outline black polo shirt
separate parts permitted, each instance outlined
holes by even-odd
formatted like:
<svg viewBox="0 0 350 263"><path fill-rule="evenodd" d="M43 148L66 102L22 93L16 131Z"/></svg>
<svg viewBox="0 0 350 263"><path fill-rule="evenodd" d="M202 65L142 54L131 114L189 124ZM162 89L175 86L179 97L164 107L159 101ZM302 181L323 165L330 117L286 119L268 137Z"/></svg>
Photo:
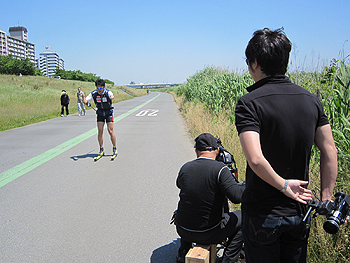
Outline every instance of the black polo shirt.
<svg viewBox="0 0 350 263"><path fill-rule="evenodd" d="M294 84L285 76L277 76L264 78L248 88L249 93L240 98L237 104L235 112L235 120L237 129L239 134L245 131L254 131L260 133L260 141L263 154L276 172L282 177L286 179L297 179L309 181L309 164L311 149L314 143L315 132L318 127L329 123L324 113L322 105L318 98L303 88ZM265 182L252 171L248 164L247 166L246 175L246 190L243 195L242 202L244 206L248 207L251 214L266 214L291 216L300 214L301 207L299 203L281 193L275 188Z"/></svg>

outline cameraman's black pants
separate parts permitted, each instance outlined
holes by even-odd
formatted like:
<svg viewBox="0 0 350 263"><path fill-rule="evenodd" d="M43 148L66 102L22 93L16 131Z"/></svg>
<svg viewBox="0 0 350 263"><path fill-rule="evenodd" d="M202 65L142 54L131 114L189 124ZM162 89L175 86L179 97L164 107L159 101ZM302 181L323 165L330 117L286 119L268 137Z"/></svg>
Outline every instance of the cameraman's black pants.
<svg viewBox="0 0 350 263"><path fill-rule="evenodd" d="M226 214L225 213L220 225L214 229L203 232L198 232L186 230L177 224L176 228L178 233L181 238L181 245L179 251L179 256L187 254L188 250L192 247L192 243L202 244L206 245L213 244L219 244L228 238L227 246L224 251L223 262L237 262L242 248L243 242L243 237L241 229L241 211L236 211Z"/></svg>

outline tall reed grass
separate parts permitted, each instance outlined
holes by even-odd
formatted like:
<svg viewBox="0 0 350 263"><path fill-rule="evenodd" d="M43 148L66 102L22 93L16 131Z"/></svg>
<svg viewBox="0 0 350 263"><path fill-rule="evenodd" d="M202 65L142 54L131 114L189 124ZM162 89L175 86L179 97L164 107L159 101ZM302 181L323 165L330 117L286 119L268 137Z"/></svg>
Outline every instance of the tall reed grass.
<svg viewBox="0 0 350 263"><path fill-rule="evenodd" d="M181 85L176 95L183 96L186 101L191 101L195 103L199 101L203 103L204 107L216 115L218 115L220 111L225 110L229 111L233 116L236 103L239 98L246 93L246 87L254 83L247 71L240 75L230 72L226 69L218 68L206 68L189 78L185 84ZM232 117L230 122L233 122Z"/></svg>
<svg viewBox="0 0 350 263"><path fill-rule="evenodd" d="M240 180L244 179L246 163L234 125L234 110L237 100L246 92L245 88L254 83L247 71L239 74L218 68L206 68L188 79L186 84L180 86L176 92L175 98L185 117L193 137L203 132L210 132L221 139L225 147L234 154L238 165ZM349 101L350 65L342 61L335 64L321 72L287 72L292 81L305 88L319 97L330 120L339 154L339 172L334 192L342 191L350 195L349 156L350 135L349 112ZM308 262L350 262L350 241L348 237L350 228L350 224L341 225L340 229L336 235L327 234L322 227L325 219L322 215L313 219L309 241L308 251ZM319 151L314 147L310 167L310 188L315 189L318 194L320 189L319 180Z"/></svg>
<svg viewBox="0 0 350 263"><path fill-rule="evenodd" d="M42 76L28 76L0 75L0 131L6 130L42 121L60 116L61 107L60 102L61 91L66 90L70 98L69 109L70 113L78 113L76 93L80 86L86 95L96 88L93 82L86 82L49 78ZM106 84L106 88L112 90L115 96L114 103L125 100L136 96L145 95L146 91L137 89L133 89L126 87L122 87Z"/></svg>

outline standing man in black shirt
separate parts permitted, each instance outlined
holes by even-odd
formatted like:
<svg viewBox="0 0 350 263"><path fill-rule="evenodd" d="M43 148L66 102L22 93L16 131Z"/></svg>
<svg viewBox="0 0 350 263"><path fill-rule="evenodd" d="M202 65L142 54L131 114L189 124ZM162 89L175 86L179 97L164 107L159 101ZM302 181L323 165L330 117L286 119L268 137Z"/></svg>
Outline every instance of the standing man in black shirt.
<svg viewBox="0 0 350 263"><path fill-rule="evenodd" d="M240 211L236 211L229 213L227 197L234 203L240 203L242 194L244 190L244 185L237 184L227 166L222 163L215 160L219 152L217 140L214 136L208 133L204 133L195 138L195 150L198 158L185 164L180 169L176 183L180 190L178 208L176 218L176 229L181 238L181 245L177 259L178 263L185 261L185 256L193 243L206 244L218 244L228 238L228 245L224 252L223 258L223 262L237 262L242 246L243 240L241 230L241 215Z"/></svg>
<svg viewBox="0 0 350 263"><path fill-rule="evenodd" d="M328 119L324 113L322 105L318 98L303 88L292 83L285 74L287 70L291 43L281 29L274 31L266 28L255 32L246 49L246 55L249 72L256 83L248 88L249 93L240 98L237 104L235 114L236 125L243 151L248 163L246 173L246 189L242 198L242 226L247 262L252 263L256 262L263 263L295 262L306 263L308 230L302 221L306 211L306 202L312 199L311 191L306 189L309 179L309 165L311 150L314 143L321 151L320 162L321 194L322 200L331 200L337 174L337 152Z"/></svg>
<svg viewBox="0 0 350 263"><path fill-rule="evenodd" d="M61 96L60 101L61 99L61 117L65 116L64 115L64 107L66 111L66 116L70 115L69 114L69 110L68 108L70 100L70 99L66 91L64 90L62 90Z"/></svg>

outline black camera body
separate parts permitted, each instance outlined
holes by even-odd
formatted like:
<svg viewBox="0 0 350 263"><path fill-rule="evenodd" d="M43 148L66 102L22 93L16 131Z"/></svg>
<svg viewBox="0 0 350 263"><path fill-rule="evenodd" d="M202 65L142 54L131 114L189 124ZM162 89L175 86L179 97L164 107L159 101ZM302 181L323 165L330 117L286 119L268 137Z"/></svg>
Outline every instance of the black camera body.
<svg viewBox="0 0 350 263"><path fill-rule="evenodd" d="M235 179L237 183L239 183L238 178L238 170L236 166L236 163L232 154L223 147L220 139L218 138L217 137L217 142L219 149L219 153L217 157L216 156L216 160L224 163L229 169Z"/></svg>
<svg viewBox="0 0 350 263"><path fill-rule="evenodd" d="M326 232L331 234L335 234L338 232L340 225L344 223L350 211L350 200L349 196L342 192L335 193L335 200L334 202L327 200L321 202L315 198L309 205L309 209L304 219L305 222L311 211L315 209L314 217L321 215L326 215L327 219L324 223L323 227Z"/></svg>

